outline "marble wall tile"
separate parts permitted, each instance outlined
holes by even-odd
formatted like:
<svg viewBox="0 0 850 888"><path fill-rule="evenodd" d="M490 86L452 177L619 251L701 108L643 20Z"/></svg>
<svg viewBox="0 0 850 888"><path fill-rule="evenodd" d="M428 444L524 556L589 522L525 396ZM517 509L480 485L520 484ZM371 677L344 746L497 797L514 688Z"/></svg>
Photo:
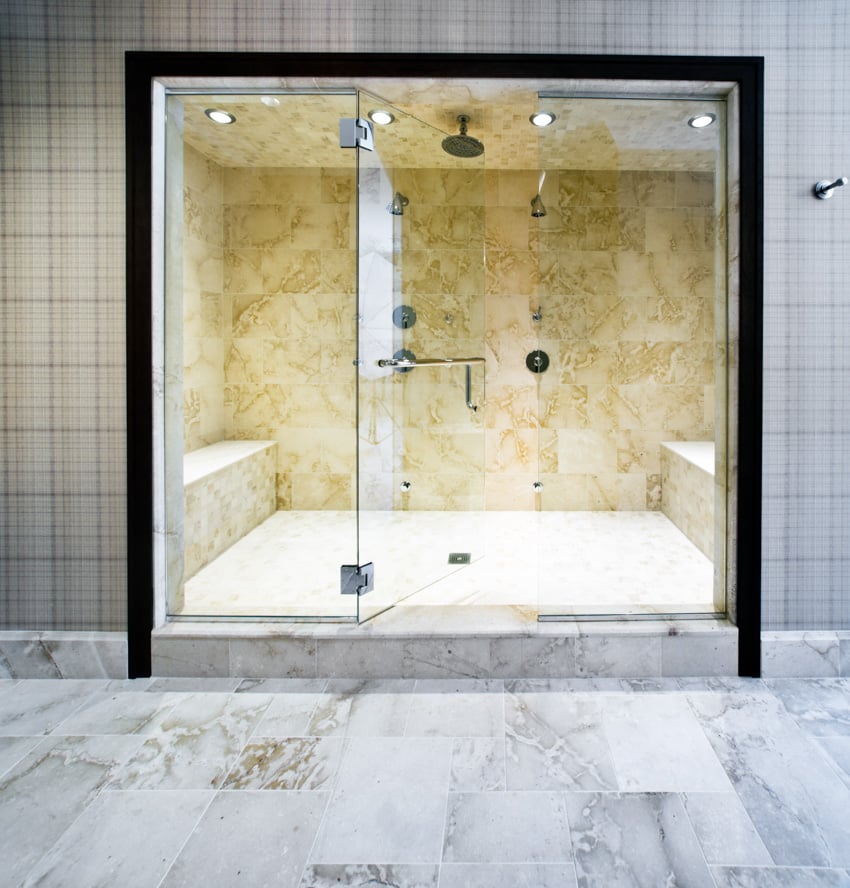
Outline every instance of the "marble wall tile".
<svg viewBox="0 0 850 888"><path fill-rule="evenodd" d="M369 325L386 326L397 289L418 311L418 324L404 332L390 327L387 336L420 354L470 351L487 356L486 410L474 416L465 408L461 380L431 379L424 370L405 382L397 436L409 469L422 471L407 508L518 508L526 474L573 474L571 508L656 508L657 442L660 431L683 438L713 434L713 407L705 388L712 383L714 199L711 175L613 170L550 171L543 190L549 215L533 220L527 207L540 175L533 169L495 172L459 170L397 170L393 184L412 200L407 212L374 241L388 273L366 289L388 293L389 303L376 313L369 309ZM194 310L210 339L217 310L224 320L226 403L206 405L200 385L187 386L197 408L185 413L194 444L213 438L220 417L230 437L268 436L285 443L292 466L279 465L276 504L283 508L347 508L352 494L353 453L333 470L313 460L311 442L291 431L351 428L354 404L342 382L354 349L352 317L355 258L351 209L354 196L352 170L219 170L223 262L219 290L205 288L207 307ZM540 426L560 431L581 429L595 432L619 452L613 464L578 466L563 455L576 441L567 437L532 467L542 441L530 434ZM481 452L474 441L483 426L513 435L489 435L484 473L488 489L484 501L458 499L456 470L480 476ZM525 355L544 346L560 379L558 388L526 371ZM187 206L191 235L216 228L203 222L210 199L202 188ZM625 461L615 435L629 431L643 435L645 458ZM436 429L468 433L467 447L457 439L422 434ZM196 373L221 362L213 358L190 364ZM608 475L637 474L643 479L590 480ZM235 299L230 329L222 300ZM205 184L211 173L201 166L190 174ZM540 306L542 319L536 324L530 316ZM192 268L205 265L200 252Z"/></svg>
<svg viewBox="0 0 850 888"><path fill-rule="evenodd" d="M735 632L721 633L709 633L704 635L690 634L667 635L662 638L662 676L729 676L737 674L738 666L738 640Z"/></svg>
<svg viewBox="0 0 850 888"><path fill-rule="evenodd" d="M164 888L187 888L200 884L232 884L240 882L251 885L297 885L327 801L327 792L283 793L243 790L239 792L217 793L161 883Z"/></svg>
<svg viewBox="0 0 850 888"><path fill-rule="evenodd" d="M16 678L64 678L73 679L96 678L124 678L127 673L127 643L125 634L104 632L80 633L69 632L25 633L11 632L0 635L0 674Z"/></svg>
<svg viewBox="0 0 850 888"><path fill-rule="evenodd" d="M661 461L662 511L708 558L713 560L715 534L714 507L715 475L662 442L660 450Z"/></svg>
<svg viewBox="0 0 850 888"><path fill-rule="evenodd" d="M786 631L784 632L762 632L762 673L765 678L802 676L819 677L837 677L840 673L840 644L836 632L808 632Z"/></svg>
<svg viewBox="0 0 850 888"><path fill-rule="evenodd" d="M489 639L481 637L467 637L453 639L431 638L410 639L404 643L401 676L409 678L489 678L491 668Z"/></svg>
<svg viewBox="0 0 850 888"><path fill-rule="evenodd" d="M155 634L152 638L152 674L159 676L186 676L205 677L228 676L230 667L229 644L228 639L216 638L203 638L196 639L174 638Z"/></svg>
<svg viewBox="0 0 850 888"><path fill-rule="evenodd" d="M316 676L316 640L309 638L281 638L269 639L247 638L231 638L230 643L230 674L241 677L310 678Z"/></svg>
<svg viewBox="0 0 850 888"><path fill-rule="evenodd" d="M317 670L320 676L347 678L396 678L403 676L402 665L405 659L405 641L398 639L355 639L351 640L343 639L318 639Z"/></svg>
<svg viewBox="0 0 850 888"><path fill-rule="evenodd" d="M592 636L582 635L577 639L576 650L577 676L655 677L662 675L661 648L661 638L657 636L607 638L603 636Z"/></svg>

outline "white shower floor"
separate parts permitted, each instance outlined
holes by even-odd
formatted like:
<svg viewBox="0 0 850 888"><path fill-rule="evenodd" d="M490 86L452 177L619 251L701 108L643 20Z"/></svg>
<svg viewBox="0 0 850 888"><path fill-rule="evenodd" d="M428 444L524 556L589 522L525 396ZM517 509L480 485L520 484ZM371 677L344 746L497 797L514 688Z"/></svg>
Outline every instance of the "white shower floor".
<svg viewBox="0 0 850 888"><path fill-rule="evenodd" d="M375 589L360 599L361 618L389 606L511 606L551 614L598 614L713 613L713 564L661 512L427 512L367 512L361 517L359 562L375 564ZM186 617L344 617L356 614L356 597L340 595L340 565L358 562L355 519L351 512L279 511L186 582L184 607L175 614ZM472 561L466 565L448 564L449 553L469 553Z"/></svg>

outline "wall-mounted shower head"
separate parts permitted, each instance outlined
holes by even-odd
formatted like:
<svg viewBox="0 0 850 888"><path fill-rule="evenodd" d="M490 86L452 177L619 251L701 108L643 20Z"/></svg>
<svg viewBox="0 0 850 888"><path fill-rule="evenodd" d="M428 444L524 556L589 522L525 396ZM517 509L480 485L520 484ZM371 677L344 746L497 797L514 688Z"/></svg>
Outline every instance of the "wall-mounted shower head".
<svg viewBox="0 0 850 888"><path fill-rule="evenodd" d="M467 125L470 119L468 115L462 114L457 117L460 127L460 134L447 136L442 142L442 147L445 152L455 157L468 158L480 156L484 151L483 143L467 134Z"/></svg>
<svg viewBox="0 0 850 888"><path fill-rule="evenodd" d="M408 198L399 192L395 192L392 200L387 207L388 212L393 215L400 216L404 214L404 207L408 206L409 202Z"/></svg>
<svg viewBox="0 0 850 888"><path fill-rule="evenodd" d="M547 212L543 204L540 193L546 176L546 172L544 169L539 178L538 187L538 191L536 195L531 201L531 216L537 218L546 216Z"/></svg>

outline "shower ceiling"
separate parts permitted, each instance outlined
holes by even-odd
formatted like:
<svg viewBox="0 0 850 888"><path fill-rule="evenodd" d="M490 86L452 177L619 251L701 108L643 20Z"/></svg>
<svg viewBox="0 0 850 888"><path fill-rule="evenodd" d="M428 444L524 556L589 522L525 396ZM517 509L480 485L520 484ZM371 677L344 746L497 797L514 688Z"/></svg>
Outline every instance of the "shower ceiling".
<svg viewBox="0 0 850 888"><path fill-rule="evenodd" d="M457 131L457 114L470 115L470 129L485 145L487 169L523 169L545 167L563 169L661 169L714 170L720 141L715 128L700 131L687 126L687 120L699 111L721 112L723 101L716 101L717 84L706 98L585 98L567 97L538 99L538 90L510 81L483 82L395 81L383 80L362 85L387 98L385 103L405 112L388 128L375 126L377 147L384 161L393 167L456 168L482 161L449 157L441 149L442 138ZM247 167L332 167L341 165L337 128L322 123L354 115L355 101L353 94L301 94L281 97L280 106L264 105L260 95L184 95L184 134L187 142L221 165ZM557 122L546 130L532 126L528 117L543 104L557 115ZM237 123L226 127L213 125L203 112L212 105L234 113ZM571 85L561 84L562 93ZM361 115L372 109L361 107ZM392 140L384 135L392 129Z"/></svg>

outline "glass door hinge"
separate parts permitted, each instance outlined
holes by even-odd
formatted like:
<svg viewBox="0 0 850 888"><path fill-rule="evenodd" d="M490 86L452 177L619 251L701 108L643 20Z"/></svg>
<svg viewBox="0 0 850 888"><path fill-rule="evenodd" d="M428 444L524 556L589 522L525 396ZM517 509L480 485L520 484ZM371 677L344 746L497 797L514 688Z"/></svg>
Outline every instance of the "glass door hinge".
<svg viewBox="0 0 850 888"><path fill-rule="evenodd" d="M340 569L341 585L341 594L351 594L362 595L374 589L374 566L371 562L361 566L353 565L342 565Z"/></svg>

